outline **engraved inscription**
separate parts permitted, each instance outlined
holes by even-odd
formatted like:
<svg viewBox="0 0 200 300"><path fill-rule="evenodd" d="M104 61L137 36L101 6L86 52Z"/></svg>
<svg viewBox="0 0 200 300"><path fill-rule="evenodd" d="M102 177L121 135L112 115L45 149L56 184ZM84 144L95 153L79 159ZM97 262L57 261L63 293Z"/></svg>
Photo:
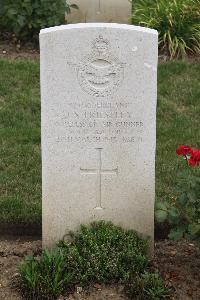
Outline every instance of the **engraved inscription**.
<svg viewBox="0 0 200 300"><path fill-rule="evenodd" d="M116 90L121 83L123 79L124 75L124 64L122 63L111 53L109 41L105 39L100 35L93 43L92 52L79 64L78 69L78 80L83 90L89 94L98 97L104 97L110 95L113 90Z"/></svg>
<svg viewBox="0 0 200 300"><path fill-rule="evenodd" d="M98 101L100 100L83 102L78 99L76 101L67 103L66 105L67 109L60 114L59 117L52 126L60 127L59 133L56 138L57 142L65 141L67 143L94 143L100 147L102 143L122 143L122 144L142 142L142 137L144 130L144 122L140 119L135 119L134 115L134 111L131 111L130 107L132 104L128 102L116 102Z"/></svg>
<svg viewBox="0 0 200 300"><path fill-rule="evenodd" d="M81 174L86 174L97 175L98 185L98 194L97 201L95 209L103 209L102 204L102 175L105 174L117 175L118 173L118 167L114 169L102 169L102 152L103 148L96 148L96 149L98 152L98 168L92 169L86 169L80 168Z"/></svg>

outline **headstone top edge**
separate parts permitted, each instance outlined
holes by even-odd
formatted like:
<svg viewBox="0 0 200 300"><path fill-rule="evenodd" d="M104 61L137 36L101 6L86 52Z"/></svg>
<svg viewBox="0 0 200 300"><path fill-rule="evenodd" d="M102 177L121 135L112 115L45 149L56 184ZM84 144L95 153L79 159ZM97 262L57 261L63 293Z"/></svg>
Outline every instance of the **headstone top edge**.
<svg viewBox="0 0 200 300"><path fill-rule="evenodd" d="M44 34L55 32L72 29L79 29L98 28L105 28L120 29L124 29L128 30L133 31L148 33L156 35L158 35L158 34L157 30L145 27L138 26L125 24L113 23L78 23L76 24L72 24L56 26L43 29L40 30L40 36Z"/></svg>

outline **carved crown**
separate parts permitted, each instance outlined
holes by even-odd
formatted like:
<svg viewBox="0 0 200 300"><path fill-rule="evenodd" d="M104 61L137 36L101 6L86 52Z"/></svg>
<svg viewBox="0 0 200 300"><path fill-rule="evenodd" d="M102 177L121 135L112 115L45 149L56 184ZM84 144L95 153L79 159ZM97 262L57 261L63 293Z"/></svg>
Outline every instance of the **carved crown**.
<svg viewBox="0 0 200 300"><path fill-rule="evenodd" d="M99 52L103 52L107 50L109 47L109 42L108 40L103 38L104 37L100 35L98 38L97 37L93 43L93 48Z"/></svg>

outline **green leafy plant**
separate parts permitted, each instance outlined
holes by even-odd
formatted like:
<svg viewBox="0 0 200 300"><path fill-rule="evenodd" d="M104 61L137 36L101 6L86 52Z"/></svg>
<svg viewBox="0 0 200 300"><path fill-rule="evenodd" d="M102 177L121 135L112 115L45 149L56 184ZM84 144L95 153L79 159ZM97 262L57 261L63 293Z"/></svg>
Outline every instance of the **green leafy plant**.
<svg viewBox="0 0 200 300"><path fill-rule="evenodd" d="M18 0L14 1L10 0L1 0L0 5L0 30L6 32L13 33L20 39L30 39L34 38L38 39L38 34L40 29L57 25L64 24L65 22L65 13L70 13L72 8L77 8L77 6L73 4L71 5L65 0L56 0L58 1L50 0Z"/></svg>
<svg viewBox="0 0 200 300"><path fill-rule="evenodd" d="M137 276L132 282L127 285L127 292L128 296L132 299L145 300L143 299L153 300L157 300L166 299L170 297L171 291L167 288L166 288L162 279L159 275L158 273L152 273L144 272L141 276Z"/></svg>
<svg viewBox="0 0 200 300"><path fill-rule="evenodd" d="M178 57L184 57L187 53L194 54L199 54L200 52L200 0L154 0L156 1L148 0L138 0L134 1L133 0L134 6L132 18L132 23L147 27L151 27L159 31L159 47L162 51L167 53L171 58Z"/></svg>
<svg viewBox="0 0 200 300"><path fill-rule="evenodd" d="M134 273L141 273L146 267L148 263L148 260L146 256L147 250L147 242L139 238L135 232L130 230L125 230L120 227L115 226L111 223L107 223L103 222L93 223L89 226L81 226L80 233L73 235L72 233L73 242L70 244L60 241L59 246L64 250L68 264L72 264L74 269L78 269L78 274L77 281L83 284L88 284L91 282L108 282L111 280L118 280L125 281Z"/></svg>
<svg viewBox="0 0 200 300"><path fill-rule="evenodd" d="M176 197L170 198L164 201L156 203L156 207L155 214L157 222L164 223L162 222L167 222L171 224L173 228L171 230L169 234L169 238L176 240L184 237L190 240L196 240L200 246L200 174L198 168L200 164L200 150L196 149L192 149L190 146L186 146L182 145L175 151L179 155L183 155L187 162L187 164L193 168L188 170L184 172L180 172L178 176L179 181L177 187L177 193ZM197 167L196 169L193 167Z"/></svg>
<svg viewBox="0 0 200 300"><path fill-rule="evenodd" d="M40 257L29 257L20 265L20 286L26 296L28 295L29 299L56 299L61 293L65 293L69 288L73 288L75 284L88 285L94 282L106 283L113 282L130 283L135 278L142 276L143 280L150 281L150 279L147 280L145 276L149 263L147 256L148 242L142 239L132 230L125 230L120 227L116 226L109 222L99 221L86 226L82 226L79 232L75 234L71 233L71 242L60 241L55 249L50 252L45 250ZM158 294L163 292L157 288L154 292L152 282L152 287L148 289L147 293ZM159 276L155 280L159 281Z"/></svg>
<svg viewBox="0 0 200 300"><path fill-rule="evenodd" d="M56 299L62 292L65 287L70 285L73 281L74 272L68 272L68 267L66 263L65 257L60 249L55 249L50 252L46 250L43 252L40 258L35 258L30 256L21 264L19 268L21 279L21 285L25 293L29 298L34 299Z"/></svg>
<svg viewBox="0 0 200 300"><path fill-rule="evenodd" d="M176 240L184 237L191 240L196 240L200 245L200 177L196 174L192 175L187 173L179 173L180 182L177 188L177 196L173 198L166 199L165 201L159 202L159 200L156 204L155 216L157 221L161 223L165 222L169 222L173 227L169 234L169 238Z"/></svg>

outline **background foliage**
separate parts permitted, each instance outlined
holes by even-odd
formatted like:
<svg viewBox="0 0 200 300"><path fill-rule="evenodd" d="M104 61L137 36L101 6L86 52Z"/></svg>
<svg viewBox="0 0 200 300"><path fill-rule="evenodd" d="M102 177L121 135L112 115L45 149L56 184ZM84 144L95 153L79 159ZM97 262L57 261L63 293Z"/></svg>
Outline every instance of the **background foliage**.
<svg viewBox="0 0 200 300"><path fill-rule="evenodd" d="M75 7L75 5L70 5L64 0L14 0L0 0L0 30L6 32L14 33L18 38L23 39L27 39L38 38L38 34L41 28L44 28L59 25L65 23L65 12L70 13L71 7Z"/></svg>
<svg viewBox="0 0 200 300"><path fill-rule="evenodd" d="M200 54L200 0L154 0L156 1L148 0L133 0L133 10L132 23L135 24L156 29L159 33L159 46L161 50L167 54L172 58L177 57L184 57L187 53L194 54Z"/></svg>

